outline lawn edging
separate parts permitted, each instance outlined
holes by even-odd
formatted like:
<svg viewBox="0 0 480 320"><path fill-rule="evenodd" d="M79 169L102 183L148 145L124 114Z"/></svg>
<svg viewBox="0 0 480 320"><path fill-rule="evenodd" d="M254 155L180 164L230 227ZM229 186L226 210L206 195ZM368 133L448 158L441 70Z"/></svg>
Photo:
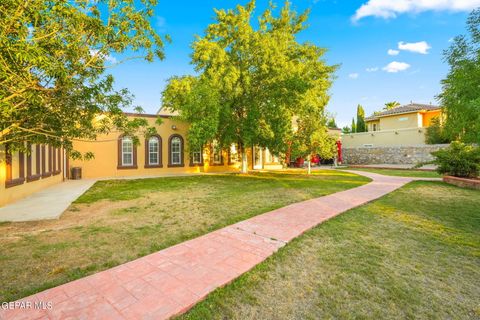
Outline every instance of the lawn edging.
<svg viewBox="0 0 480 320"><path fill-rule="evenodd" d="M443 181L446 183L458 186L459 187L480 190L480 179L464 178L447 175L443 177Z"/></svg>

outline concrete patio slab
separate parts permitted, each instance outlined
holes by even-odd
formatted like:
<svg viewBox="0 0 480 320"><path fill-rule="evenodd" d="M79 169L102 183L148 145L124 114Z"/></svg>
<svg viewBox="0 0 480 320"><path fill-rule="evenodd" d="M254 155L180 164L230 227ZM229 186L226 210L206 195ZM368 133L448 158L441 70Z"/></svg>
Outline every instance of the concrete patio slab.
<svg viewBox="0 0 480 320"><path fill-rule="evenodd" d="M57 219L70 205L70 204L86 191L94 184L96 180L84 179L86 180L70 180L51 186L13 203L0 208L0 222L9 221L14 222L31 221L49 219Z"/></svg>
<svg viewBox="0 0 480 320"><path fill-rule="evenodd" d="M16 308L0 311L0 319L166 319L185 312L215 289L230 282L263 261L292 239L321 223L345 211L376 199L412 181L422 179L399 177L389 177L367 172L349 171L369 177L374 181L359 187L318 198L294 204L246 220L113 268L33 295L17 301L17 303L30 303L33 307L35 302L51 303L51 308Z"/></svg>

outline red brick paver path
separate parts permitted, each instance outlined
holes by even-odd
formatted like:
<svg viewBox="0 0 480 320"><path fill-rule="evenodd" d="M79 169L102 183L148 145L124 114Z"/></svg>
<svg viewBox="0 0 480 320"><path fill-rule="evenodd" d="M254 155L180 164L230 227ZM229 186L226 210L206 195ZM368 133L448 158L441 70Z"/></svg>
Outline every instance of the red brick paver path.
<svg viewBox="0 0 480 320"><path fill-rule="evenodd" d="M326 220L352 208L378 198L402 186L414 179L399 177L389 177L367 172L355 172L369 177L374 180L367 185L287 206L252 218L113 268L39 293L17 301L16 309L0 311L0 319L165 319L186 311L215 289L230 282L270 256L287 242ZM53 308L35 308L35 303L51 303Z"/></svg>

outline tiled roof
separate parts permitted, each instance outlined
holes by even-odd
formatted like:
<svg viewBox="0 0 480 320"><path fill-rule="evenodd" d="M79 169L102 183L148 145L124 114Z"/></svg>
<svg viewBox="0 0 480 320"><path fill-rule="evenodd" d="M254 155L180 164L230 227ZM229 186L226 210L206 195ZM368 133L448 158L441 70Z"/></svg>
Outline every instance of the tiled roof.
<svg viewBox="0 0 480 320"><path fill-rule="evenodd" d="M161 116L177 116L180 114L176 111L173 111L167 108L161 107L157 114Z"/></svg>
<svg viewBox="0 0 480 320"><path fill-rule="evenodd" d="M412 103L410 104L396 107L392 109L384 111L366 118L364 119L367 120L373 120L381 117L398 114L409 113L419 111L431 111L441 109L441 107L439 106L424 104Z"/></svg>

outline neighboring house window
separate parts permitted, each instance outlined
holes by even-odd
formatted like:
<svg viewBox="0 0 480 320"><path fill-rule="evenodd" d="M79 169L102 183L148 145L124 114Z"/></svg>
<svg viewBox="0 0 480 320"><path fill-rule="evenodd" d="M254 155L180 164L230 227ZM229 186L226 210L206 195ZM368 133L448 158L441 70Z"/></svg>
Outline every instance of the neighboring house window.
<svg viewBox="0 0 480 320"><path fill-rule="evenodd" d="M162 162L162 142L161 137L157 135L153 135L145 141L145 168L159 168L163 167Z"/></svg>
<svg viewBox="0 0 480 320"><path fill-rule="evenodd" d="M199 165L203 165L203 149L199 149L201 150L198 150L191 152L190 159L190 166Z"/></svg>
<svg viewBox="0 0 480 320"><path fill-rule="evenodd" d="M157 137L153 137L149 139L148 147L149 151L149 164L152 165L158 165L159 163L159 141Z"/></svg>
<svg viewBox="0 0 480 320"><path fill-rule="evenodd" d="M148 141L148 163L153 164L158 164L158 139L156 138L150 138L150 141Z"/></svg>
<svg viewBox="0 0 480 320"><path fill-rule="evenodd" d="M202 155L200 154L203 152L199 151L196 151L192 153L192 162L195 164L200 164L201 162Z"/></svg>
<svg viewBox="0 0 480 320"><path fill-rule="evenodd" d="M179 135L172 135L169 139L169 166L171 167L175 167L184 166L183 155L184 146L183 143L183 138Z"/></svg>
<svg viewBox="0 0 480 320"><path fill-rule="evenodd" d="M49 146L42 145L41 149L42 155L42 177L48 177L52 175L52 148L53 147Z"/></svg>
<svg viewBox="0 0 480 320"><path fill-rule="evenodd" d="M122 165L125 166L132 166L133 164L133 142L131 138L126 137L122 139Z"/></svg>
<svg viewBox="0 0 480 320"><path fill-rule="evenodd" d="M180 164L181 162L181 142L180 138L176 137L174 137L171 141L171 155L172 159L171 163L175 165Z"/></svg>
<svg viewBox="0 0 480 320"><path fill-rule="evenodd" d="M133 142L133 138L124 136L119 138L118 147L118 169L137 169L137 159L136 147Z"/></svg>
<svg viewBox="0 0 480 320"><path fill-rule="evenodd" d="M41 175L40 160L40 145L29 145L28 147L30 148L30 152L27 156L27 181L34 181L40 179Z"/></svg>

